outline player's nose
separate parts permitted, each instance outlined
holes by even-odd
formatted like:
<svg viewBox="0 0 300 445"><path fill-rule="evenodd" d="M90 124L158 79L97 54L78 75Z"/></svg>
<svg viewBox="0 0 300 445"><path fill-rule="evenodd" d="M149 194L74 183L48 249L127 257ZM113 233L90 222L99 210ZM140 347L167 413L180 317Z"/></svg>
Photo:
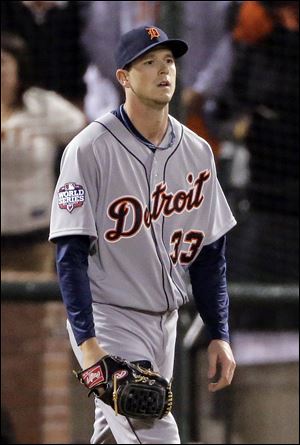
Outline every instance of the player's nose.
<svg viewBox="0 0 300 445"><path fill-rule="evenodd" d="M164 73L168 74L169 72L169 64L165 61L161 61L159 68L159 74L166 74Z"/></svg>

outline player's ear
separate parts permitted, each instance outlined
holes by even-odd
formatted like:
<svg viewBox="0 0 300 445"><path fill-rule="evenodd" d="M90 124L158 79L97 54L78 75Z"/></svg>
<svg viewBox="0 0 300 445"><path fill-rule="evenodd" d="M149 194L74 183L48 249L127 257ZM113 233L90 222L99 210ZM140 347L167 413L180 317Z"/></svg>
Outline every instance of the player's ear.
<svg viewBox="0 0 300 445"><path fill-rule="evenodd" d="M123 69L118 69L116 72L116 77L119 83L125 88L128 86L128 71Z"/></svg>

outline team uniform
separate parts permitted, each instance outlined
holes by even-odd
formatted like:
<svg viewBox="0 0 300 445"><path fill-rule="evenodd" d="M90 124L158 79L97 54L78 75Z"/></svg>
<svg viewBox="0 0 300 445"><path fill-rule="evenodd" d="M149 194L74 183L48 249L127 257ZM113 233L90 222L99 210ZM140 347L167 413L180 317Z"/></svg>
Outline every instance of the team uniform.
<svg viewBox="0 0 300 445"><path fill-rule="evenodd" d="M69 331L74 351L80 362L81 356L78 345L86 339L86 331L94 332L105 350L133 361L146 360L168 379L172 378L178 309L189 300L190 269L200 255L202 249L222 238L236 223L218 181L213 157L210 147L205 141L170 116L168 129L160 148L152 149L131 126L121 107L116 113L109 113L93 122L73 139L65 151L62 159L61 172L54 195L51 222L50 239L55 241L61 237L81 235L90 238L88 274L92 300L93 314L86 312L87 320L77 320L69 301ZM111 408L97 400L95 430L92 443L98 443L101 433L98 429L98 424L103 424L102 411L118 443L161 443L162 438L168 443L180 443L177 427L171 414L160 420L154 420L151 428L140 420L131 425L121 416L115 416ZM227 318L211 322L211 337L228 340Z"/></svg>

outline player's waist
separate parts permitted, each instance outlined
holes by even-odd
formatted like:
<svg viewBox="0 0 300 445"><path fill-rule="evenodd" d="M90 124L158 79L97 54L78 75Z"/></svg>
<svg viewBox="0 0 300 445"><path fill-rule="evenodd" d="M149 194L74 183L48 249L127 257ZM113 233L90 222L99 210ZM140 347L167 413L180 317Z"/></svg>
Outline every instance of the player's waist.
<svg viewBox="0 0 300 445"><path fill-rule="evenodd" d="M147 315L159 316L163 316L168 314L172 314L174 311L178 311L179 307L166 308L165 310L151 310L143 309L131 306L126 306L115 304L106 303L97 301L93 301L93 305L94 304L100 307L102 305L109 306L113 308L118 308L116 309L127 311L131 311L142 314Z"/></svg>

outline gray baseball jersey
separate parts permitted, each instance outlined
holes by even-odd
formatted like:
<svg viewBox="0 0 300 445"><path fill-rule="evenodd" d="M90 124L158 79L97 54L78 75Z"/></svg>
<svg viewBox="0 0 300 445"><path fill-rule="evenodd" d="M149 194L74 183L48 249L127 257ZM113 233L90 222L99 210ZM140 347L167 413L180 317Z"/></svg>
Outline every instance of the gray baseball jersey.
<svg viewBox="0 0 300 445"><path fill-rule="evenodd" d="M50 239L68 235L89 235L96 248L96 253L89 257L89 276L93 301L144 311L157 312L173 311L187 301L188 267L195 259L203 246L216 241L236 224L218 181L212 151L205 141L173 118L169 117L175 136L172 146L167 149L157 149L154 153L134 136L113 113L109 113L88 126L71 141L63 155L60 175L53 198L50 232Z"/></svg>

